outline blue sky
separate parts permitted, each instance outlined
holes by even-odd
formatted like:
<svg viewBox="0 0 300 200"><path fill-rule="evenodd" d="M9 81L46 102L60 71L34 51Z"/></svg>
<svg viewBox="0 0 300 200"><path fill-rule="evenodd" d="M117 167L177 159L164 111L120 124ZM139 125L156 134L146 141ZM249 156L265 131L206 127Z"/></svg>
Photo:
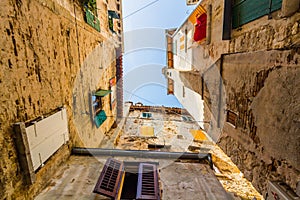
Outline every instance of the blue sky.
<svg viewBox="0 0 300 200"><path fill-rule="evenodd" d="M170 28L175 28L181 25L188 15L193 9L193 7L188 7L185 0L123 0L123 14L124 36L124 48L125 50L123 59L124 63L124 100L126 101L141 102L147 105L161 105L173 107L182 107L174 95L167 95L166 80L162 74L162 69L166 64L165 41L164 30Z"/></svg>

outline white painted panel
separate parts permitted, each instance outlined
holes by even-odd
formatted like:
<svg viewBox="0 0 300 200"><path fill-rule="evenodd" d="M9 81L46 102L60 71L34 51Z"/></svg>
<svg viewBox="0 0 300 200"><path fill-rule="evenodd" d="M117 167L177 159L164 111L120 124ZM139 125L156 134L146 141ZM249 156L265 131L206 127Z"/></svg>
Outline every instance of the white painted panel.
<svg viewBox="0 0 300 200"><path fill-rule="evenodd" d="M62 146L65 142L69 140L67 116L66 109L62 109L62 110L38 122L33 125L26 128L26 130L29 146L30 151L32 159L33 165L34 170L38 169L42 164Z"/></svg>

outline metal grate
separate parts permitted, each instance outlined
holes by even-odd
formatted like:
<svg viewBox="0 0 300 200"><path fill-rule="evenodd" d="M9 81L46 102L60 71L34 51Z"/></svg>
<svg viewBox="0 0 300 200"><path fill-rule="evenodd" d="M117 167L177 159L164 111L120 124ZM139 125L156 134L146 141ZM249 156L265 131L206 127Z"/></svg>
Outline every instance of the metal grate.
<svg viewBox="0 0 300 200"><path fill-rule="evenodd" d="M138 184L137 189L137 194L136 198L139 199L159 199L159 195L158 178L156 165L151 164L141 163L139 166Z"/></svg>
<svg viewBox="0 0 300 200"><path fill-rule="evenodd" d="M96 185L93 192L96 193L104 195L112 198L116 197L120 185L120 181L124 170L123 169L123 163L114 159L110 158L106 161L106 162Z"/></svg>

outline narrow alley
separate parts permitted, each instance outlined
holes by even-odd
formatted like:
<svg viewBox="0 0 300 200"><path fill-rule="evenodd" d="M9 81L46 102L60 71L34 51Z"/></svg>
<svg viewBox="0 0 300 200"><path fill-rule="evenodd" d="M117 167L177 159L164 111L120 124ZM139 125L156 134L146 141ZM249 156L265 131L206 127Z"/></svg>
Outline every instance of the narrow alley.
<svg viewBox="0 0 300 200"><path fill-rule="evenodd" d="M1 27L0 76L0 199L7 200L129 199L240 200L300 200L300 0L92 0L0 0Z"/></svg>

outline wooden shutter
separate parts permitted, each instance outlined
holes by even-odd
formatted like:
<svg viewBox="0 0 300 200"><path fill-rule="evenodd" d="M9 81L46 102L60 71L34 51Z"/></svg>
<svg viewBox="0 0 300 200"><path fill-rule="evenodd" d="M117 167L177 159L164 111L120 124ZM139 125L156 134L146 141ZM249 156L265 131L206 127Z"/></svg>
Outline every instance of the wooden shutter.
<svg viewBox="0 0 300 200"><path fill-rule="evenodd" d="M237 114L229 110L228 109L227 114L226 121L230 123L235 126L236 126Z"/></svg>
<svg viewBox="0 0 300 200"><path fill-rule="evenodd" d="M156 165L153 164L141 163L139 166L138 184L137 189L137 194L136 198L139 199L151 199L151 200L160 198L159 195L158 178Z"/></svg>
<svg viewBox="0 0 300 200"><path fill-rule="evenodd" d="M115 198L117 195L119 191L120 185L122 178L124 170L124 168L123 163L117 160L110 158L106 161L105 165L97 182L93 192L96 193L104 195L110 197Z"/></svg>
<svg viewBox="0 0 300 200"><path fill-rule="evenodd" d="M244 24L245 24L258 18L265 15L275 11L281 8L282 4L282 0L234 0L234 2L232 10L233 14L232 19L232 26L233 28L237 28Z"/></svg>
<svg viewBox="0 0 300 200"><path fill-rule="evenodd" d="M207 18L207 14L205 13L201 14L197 19L197 24L195 25L194 36L194 40L198 42L200 42L204 39L206 38L206 32Z"/></svg>

